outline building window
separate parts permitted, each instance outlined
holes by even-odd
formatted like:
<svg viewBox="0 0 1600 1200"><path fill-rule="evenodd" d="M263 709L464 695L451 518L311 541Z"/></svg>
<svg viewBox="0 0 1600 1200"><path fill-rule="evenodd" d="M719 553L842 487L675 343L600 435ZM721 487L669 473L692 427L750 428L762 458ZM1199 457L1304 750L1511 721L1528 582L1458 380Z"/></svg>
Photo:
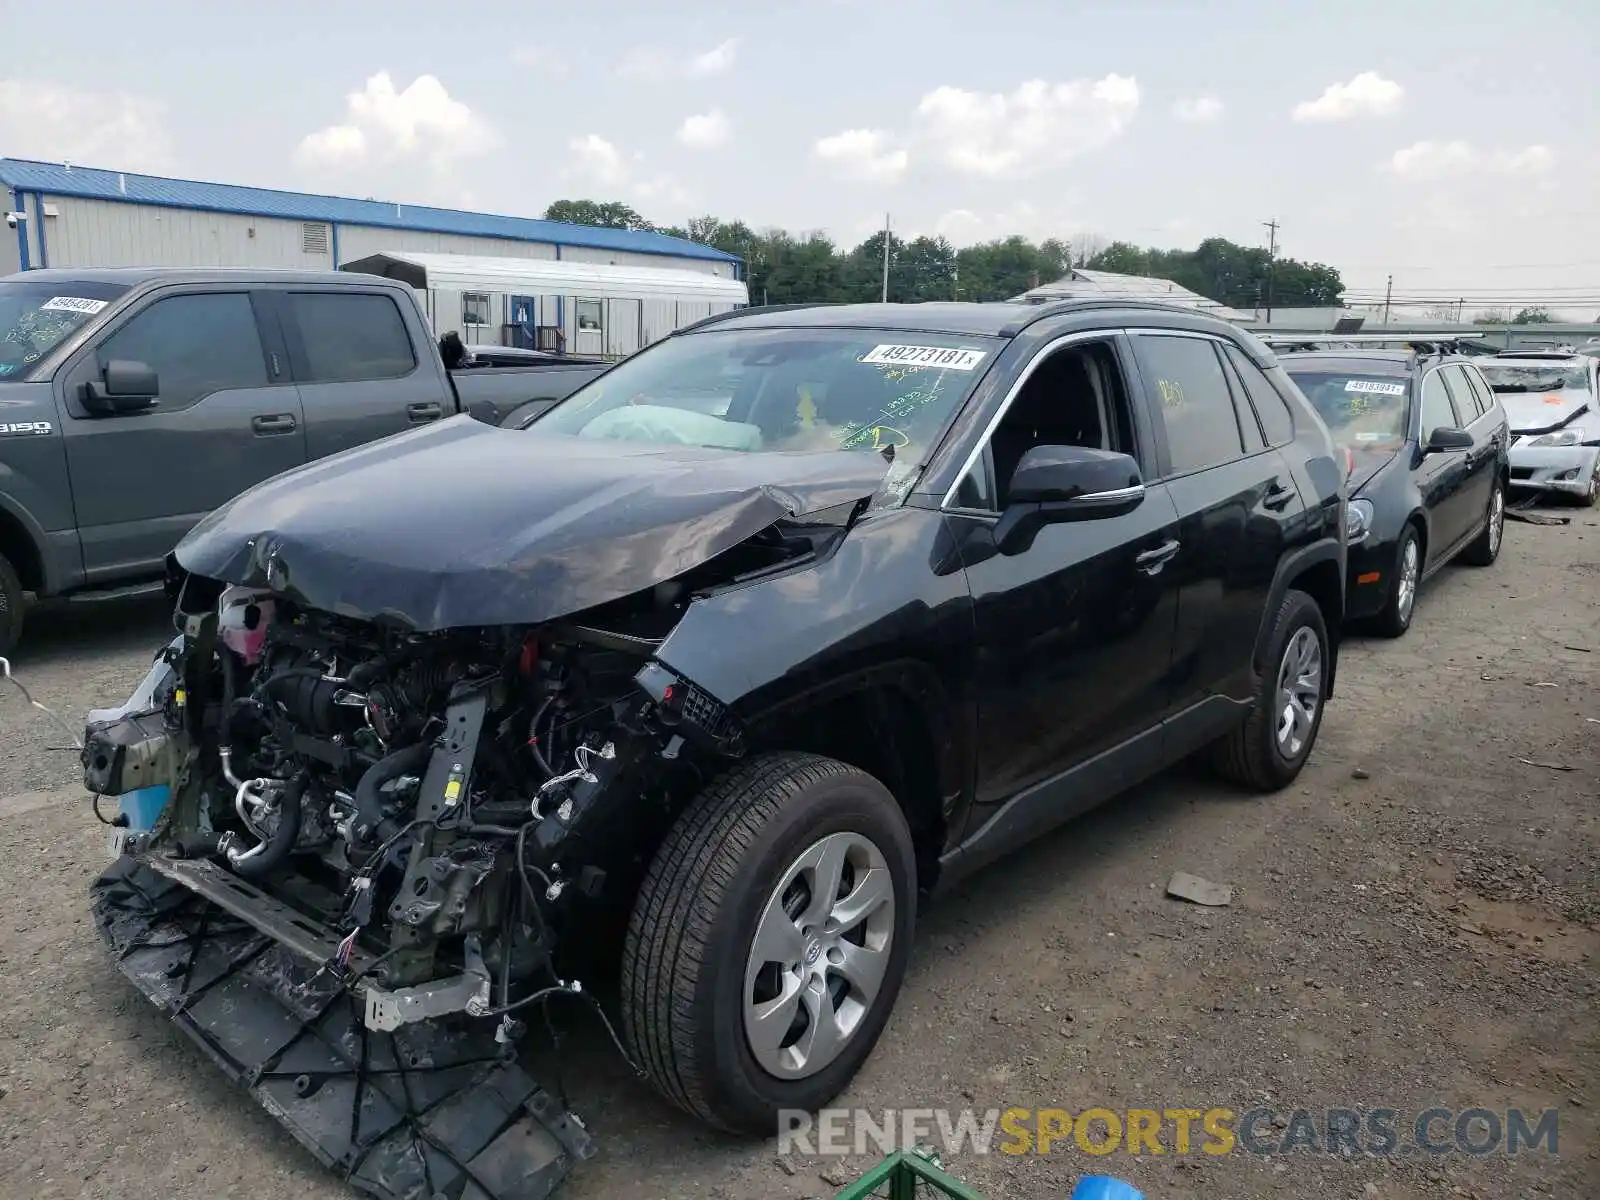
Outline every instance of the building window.
<svg viewBox="0 0 1600 1200"><path fill-rule="evenodd" d="M462 323L464 327L477 326L487 326L491 324L491 298L488 294L470 293L463 293Z"/></svg>
<svg viewBox="0 0 1600 1200"><path fill-rule="evenodd" d="M577 300L576 305L577 328L580 333L589 332L598 333L603 331L603 311L602 302L598 300Z"/></svg>

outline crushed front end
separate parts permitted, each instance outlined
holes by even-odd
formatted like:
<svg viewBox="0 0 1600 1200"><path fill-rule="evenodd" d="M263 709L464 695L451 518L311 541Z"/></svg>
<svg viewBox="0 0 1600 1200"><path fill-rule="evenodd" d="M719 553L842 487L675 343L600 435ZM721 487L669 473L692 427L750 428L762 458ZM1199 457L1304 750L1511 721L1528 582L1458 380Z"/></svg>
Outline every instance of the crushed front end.
<svg viewBox="0 0 1600 1200"><path fill-rule="evenodd" d="M123 973L324 1163L366 1192L393 1200L536 1200L549 1195L594 1146L581 1120L518 1066L518 1043L548 1001L601 1007L578 977L584 944L632 890L646 848L718 760L740 753L740 730L719 703L651 658L688 598L678 582L557 622L422 632L310 608L270 589L233 586L179 571L173 588L180 631L125 707L91 714L83 754L85 786L107 797L165 786L170 796L152 828L125 835L119 855L94 887L95 918Z"/></svg>

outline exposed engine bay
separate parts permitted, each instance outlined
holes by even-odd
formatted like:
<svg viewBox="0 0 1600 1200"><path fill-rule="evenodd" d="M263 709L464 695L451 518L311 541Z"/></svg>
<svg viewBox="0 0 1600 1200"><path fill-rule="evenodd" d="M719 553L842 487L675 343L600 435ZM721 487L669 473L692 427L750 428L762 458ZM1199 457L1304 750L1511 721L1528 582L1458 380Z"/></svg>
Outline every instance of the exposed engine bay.
<svg viewBox="0 0 1600 1200"><path fill-rule="evenodd" d="M549 625L412 631L336 616L274 592L178 573L173 591L180 630L126 706L90 714L83 753L85 786L103 796L168 785L171 799L152 829L127 835L122 855L96 886L96 917L127 975L323 1160L363 1189L384 1197L544 1197L593 1146L580 1120L516 1066L516 1046L546 1002L564 996L586 1003L612 1028L567 953L592 940L587 922L631 894L647 848L683 802L743 748L741 727L719 702L651 657L699 588L766 573L814 553L837 528L771 529L683 577Z"/></svg>

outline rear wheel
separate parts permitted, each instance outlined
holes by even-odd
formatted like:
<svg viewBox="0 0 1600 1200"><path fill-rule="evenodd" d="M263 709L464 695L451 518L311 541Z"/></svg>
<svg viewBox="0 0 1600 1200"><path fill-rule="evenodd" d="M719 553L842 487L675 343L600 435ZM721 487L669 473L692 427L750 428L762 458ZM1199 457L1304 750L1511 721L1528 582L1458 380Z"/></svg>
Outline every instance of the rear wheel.
<svg viewBox="0 0 1600 1200"><path fill-rule="evenodd" d="M1226 779L1256 791L1277 791L1292 782L1305 764L1321 726L1329 659L1328 635L1321 611L1314 599L1303 591L1289 590L1280 603L1257 686L1255 702L1247 721L1217 742L1213 751L1215 767Z"/></svg>
<svg viewBox="0 0 1600 1200"><path fill-rule="evenodd" d="M0 655L9 654L20 638L24 616L24 601L22 585L12 565L4 556L0 554Z"/></svg>
<svg viewBox="0 0 1600 1200"><path fill-rule="evenodd" d="M1388 601L1374 620L1374 630L1384 636L1394 638L1404 635L1412 622L1421 574L1422 562L1421 545L1415 526L1408 524L1402 534L1393 571L1393 579Z"/></svg>
<svg viewBox="0 0 1600 1200"><path fill-rule="evenodd" d="M1497 559L1502 543L1505 518L1505 488L1502 480L1496 478L1490 500L1485 527L1460 555L1460 561L1467 565L1484 567L1492 565Z"/></svg>
<svg viewBox="0 0 1600 1200"><path fill-rule="evenodd" d="M915 863L908 825L894 797L874 778L841 762L810 755L782 754L757 757L714 784L686 809L657 852L635 904L624 947L622 994L624 1029L634 1056L659 1092L693 1115L724 1130L772 1135L782 1109L816 1110L838 1095L863 1063L884 1027L907 968L916 899Z"/></svg>

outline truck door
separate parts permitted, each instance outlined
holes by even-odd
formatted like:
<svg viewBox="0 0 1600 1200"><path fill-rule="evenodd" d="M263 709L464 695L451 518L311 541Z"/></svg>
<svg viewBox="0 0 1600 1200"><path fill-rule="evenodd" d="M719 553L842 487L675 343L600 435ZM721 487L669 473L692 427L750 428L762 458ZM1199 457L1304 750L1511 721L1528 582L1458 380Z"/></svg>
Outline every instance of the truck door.
<svg viewBox="0 0 1600 1200"><path fill-rule="evenodd" d="M66 415L64 438L88 583L97 584L150 573L189 529L207 513L256 483L305 462L304 426L299 399L284 367L282 345L258 295L246 290L194 289L159 293L146 305L134 308L71 359L56 376L57 400ZM137 412L93 415L83 404L84 384L100 378L111 361L142 362L155 372L158 391L155 405Z"/></svg>
<svg viewBox="0 0 1600 1200"><path fill-rule="evenodd" d="M283 291L271 293L278 303L291 366L305 415L307 458L313 461L454 414L454 398L435 355L424 360L416 347L430 344L419 323L415 337L393 295L382 291L364 292L346 288L326 291Z"/></svg>

